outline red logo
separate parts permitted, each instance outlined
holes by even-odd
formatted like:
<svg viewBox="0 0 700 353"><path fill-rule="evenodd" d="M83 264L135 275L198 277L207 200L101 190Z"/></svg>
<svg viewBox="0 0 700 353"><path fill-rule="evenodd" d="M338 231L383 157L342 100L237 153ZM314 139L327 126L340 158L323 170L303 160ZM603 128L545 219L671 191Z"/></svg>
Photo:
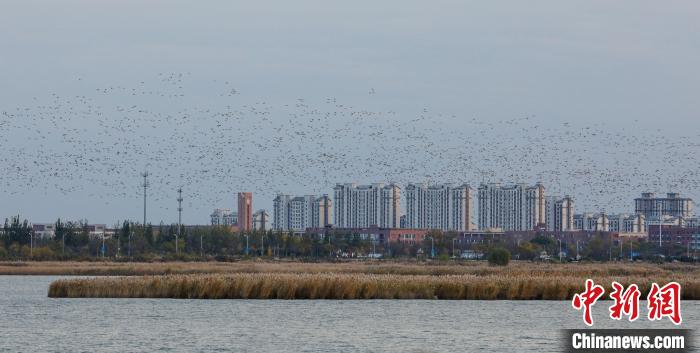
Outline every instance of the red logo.
<svg viewBox="0 0 700 353"><path fill-rule="evenodd" d="M648 303L648 320L661 320L667 317L676 325L680 325L682 321L681 312L681 285L676 282L671 282L662 287L656 283L652 283L647 299ZM610 294L610 298L615 302L609 308L610 318L614 320L621 320L622 316L626 315L631 323L639 317L639 299L641 295L638 285L632 284L625 289L623 285L613 280L612 285L613 290ZM591 307L604 295L605 291L603 287L594 283L591 279L587 279L585 292L575 294L572 300L572 307L577 310L583 310L583 320L586 325L593 326Z"/></svg>
<svg viewBox="0 0 700 353"><path fill-rule="evenodd" d="M621 319L622 314L629 316L629 321L635 321L639 315L639 298L641 293L637 285L635 284L630 285L627 289L623 291L624 287L620 283L613 281L612 283L613 291L610 295L610 298L614 300L614 304L609 309L611 319L617 320Z"/></svg>
<svg viewBox="0 0 700 353"><path fill-rule="evenodd" d="M675 282L671 282L661 288L655 283L652 284L651 289L647 298L649 311L648 316L649 320L660 320L665 317L667 317L676 325L680 325L682 321L680 305L680 300L681 285Z"/></svg>
<svg viewBox="0 0 700 353"><path fill-rule="evenodd" d="M583 309L583 319L587 326L592 326L593 324L591 308L595 303L605 292L603 287L599 285L594 285L594 283L591 279L587 279L586 284L586 291L580 294L577 293L573 298L572 305L574 309L579 310Z"/></svg>

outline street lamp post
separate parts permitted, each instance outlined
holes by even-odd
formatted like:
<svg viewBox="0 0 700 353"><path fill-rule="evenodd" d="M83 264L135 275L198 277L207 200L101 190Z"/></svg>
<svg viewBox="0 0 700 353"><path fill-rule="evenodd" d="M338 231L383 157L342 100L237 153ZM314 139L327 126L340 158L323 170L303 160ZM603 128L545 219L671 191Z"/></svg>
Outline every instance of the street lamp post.
<svg viewBox="0 0 700 353"><path fill-rule="evenodd" d="M623 250L623 238L621 237L619 237L620 245L620 260L622 261L624 259Z"/></svg>
<svg viewBox="0 0 700 353"><path fill-rule="evenodd" d="M374 236L372 236L373 252L373 258L376 258L376 240Z"/></svg>
<svg viewBox="0 0 700 353"><path fill-rule="evenodd" d="M630 261L633 261L633 244L632 237L630 237Z"/></svg>
<svg viewBox="0 0 700 353"><path fill-rule="evenodd" d="M578 262L580 258L579 253L579 240L576 240L576 259Z"/></svg>
<svg viewBox="0 0 700 353"><path fill-rule="evenodd" d="M176 235L176 255L180 254L179 253L179 240L181 233L182 223L182 219L181 215L183 210L182 205L183 198L182 197L182 188L178 188L178 199L177 197L178 204L178 227Z"/></svg>
<svg viewBox="0 0 700 353"><path fill-rule="evenodd" d="M559 259L561 263L562 261L562 243L561 239L557 239L559 242Z"/></svg>
<svg viewBox="0 0 700 353"><path fill-rule="evenodd" d="M246 234L244 234L244 235L246 239L246 256L248 256L249 248L249 243L248 238L250 237Z"/></svg>

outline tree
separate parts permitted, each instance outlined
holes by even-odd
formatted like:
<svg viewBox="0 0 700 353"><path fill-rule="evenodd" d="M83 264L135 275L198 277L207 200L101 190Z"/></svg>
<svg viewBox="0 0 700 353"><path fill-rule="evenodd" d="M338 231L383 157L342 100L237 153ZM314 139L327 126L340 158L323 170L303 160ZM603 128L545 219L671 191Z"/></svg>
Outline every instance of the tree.
<svg viewBox="0 0 700 353"><path fill-rule="evenodd" d="M527 259L531 260L535 258L535 257L539 255L539 251L536 245L530 242L526 241L521 243L520 245L517 249L519 256L520 254L520 259Z"/></svg>
<svg viewBox="0 0 700 353"><path fill-rule="evenodd" d="M544 248L545 251L549 250L550 248L554 246L556 242L553 238L540 235L539 235L530 240L531 243L539 245Z"/></svg>
<svg viewBox="0 0 700 353"><path fill-rule="evenodd" d="M71 222L67 223L66 235L65 239L66 245L71 251L79 253L83 252L87 255L89 255L89 251L87 248L89 241L89 230L87 227L87 221L81 221L77 223Z"/></svg>
<svg viewBox="0 0 700 353"><path fill-rule="evenodd" d="M4 226L4 237L5 245L7 246L13 243L17 243L20 245L29 244L32 239L30 237L33 231L32 227L30 227L27 220L20 222L20 216L15 216L8 222L7 218Z"/></svg>
<svg viewBox="0 0 700 353"><path fill-rule="evenodd" d="M60 241L61 245L61 255L64 255L65 249L65 242L66 228L64 224L62 222L60 218L58 218L55 224L55 230L54 234L55 234L54 238L56 241Z"/></svg>
<svg viewBox="0 0 700 353"><path fill-rule="evenodd" d="M602 261L608 260L609 256L607 242L600 235L596 235L587 243L584 249L584 256L595 260Z"/></svg>
<svg viewBox="0 0 700 353"><path fill-rule="evenodd" d="M505 266L509 263L511 255L509 251L504 248L498 247L492 249L489 254L488 260L491 265Z"/></svg>

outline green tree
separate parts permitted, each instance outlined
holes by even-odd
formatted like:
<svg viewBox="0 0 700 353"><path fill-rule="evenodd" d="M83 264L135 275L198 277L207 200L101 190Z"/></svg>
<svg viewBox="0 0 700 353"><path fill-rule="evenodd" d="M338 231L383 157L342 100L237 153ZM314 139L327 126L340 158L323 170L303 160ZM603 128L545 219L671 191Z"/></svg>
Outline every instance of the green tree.
<svg viewBox="0 0 700 353"><path fill-rule="evenodd" d="M509 263L511 256L510 252L506 249L501 247L496 247L491 250L488 257L488 260L491 265L505 266Z"/></svg>

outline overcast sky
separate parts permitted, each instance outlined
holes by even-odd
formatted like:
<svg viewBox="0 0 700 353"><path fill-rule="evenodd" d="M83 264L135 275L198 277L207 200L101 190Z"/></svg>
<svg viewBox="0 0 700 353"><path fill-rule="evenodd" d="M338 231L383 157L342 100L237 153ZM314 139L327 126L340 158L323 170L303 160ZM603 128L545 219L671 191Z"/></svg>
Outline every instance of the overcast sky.
<svg viewBox="0 0 700 353"><path fill-rule="evenodd" d="M156 78L159 73L189 73L189 105L203 104L220 91L209 84L213 80L228 80L251 101L260 100L280 105L300 97L319 98L333 97L372 109L391 109L401 112L429 108L446 114L489 121L534 115L543 125L564 122L599 124L633 133L654 131L671 136L700 130L700 69L700 1L404 1L134 1L4 1L0 7L0 111L38 104L54 93L63 96L80 95L108 85L133 85ZM0 204L2 217L19 213L36 221L52 221L60 214L108 223L127 217L137 218L140 213L126 202L108 205L86 206L83 198L76 196L69 212L36 203L58 203L55 191L40 193L3 184L3 193L21 193L33 199L25 202L15 195ZM210 209L219 205L200 204L184 219L196 223L206 222ZM171 209L155 212L153 221L173 219ZM8 136L2 146L22 146L18 136ZM267 194L255 208L271 208L271 200ZM368 90L381 94L381 102L367 100Z"/></svg>

